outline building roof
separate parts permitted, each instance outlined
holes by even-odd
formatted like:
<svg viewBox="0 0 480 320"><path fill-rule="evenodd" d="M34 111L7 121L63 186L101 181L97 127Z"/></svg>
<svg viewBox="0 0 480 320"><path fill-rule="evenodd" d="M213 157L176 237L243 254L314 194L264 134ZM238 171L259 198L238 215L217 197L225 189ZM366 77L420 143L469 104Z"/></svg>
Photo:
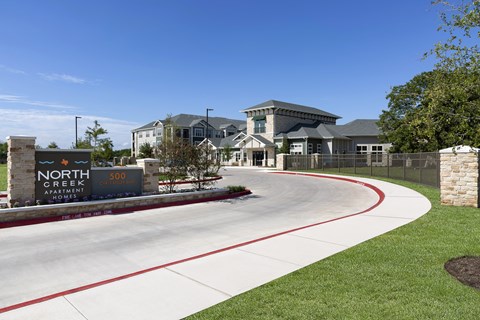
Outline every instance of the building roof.
<svg viewBox="0 0 480 320"><path fill-rule="evenodd" d="M246 128L246 120L241 120L231 119L220 117L209 117L209 125L219 130L224 128L230 125L237 127L240 131ZM206 121L206 116L195 115L187 114L179 114L170 118L176 126L183 127L189 127L197 124L203 121ZM159 121L165 124L166 120L155 120L144 125L138 128L131 130L133 131L137 131L145 129L153 128L155 123Z"/></svg>
<svg viewBox="0 0 480 320"><path fill-rule="evenodd" d="M343 125L336 125L335 128L339 133L345 136L378 136L382 133L377 124L378 119L358 119Z"/></svg>
<svg viewBox="0 0 480 320"><path fill-rule="evenodd" d="M240 112L245 112L255 110L269 108L281 109L286 110L299 112L320 115L340 119L341 117L337 115L315 108L301 105L295 104L274 100L270 100L254 106L243 110Z"/></svg>
<svg viewBox="0 0 480 320"><path fill-rule="evenodd" d="M154 124L159 120L155 120L155 121L150 122L142 126L132 130L132 131L136 131L146 129L153 128Z"/></svg>
<svg viewBox="0 0 480 320"><path fill-rule="evenodd" d="M187 114L179 114L172 117L171 116L171 120L178 126L184 127L188 127L201 121L206 121L206 116L195 115ZM229 124L233 125L238 128L241 124L245 124L247 122L244 120L239 120L220 117L213 117L209 116L208 122L210 126L212 126L217 129L220 129L223 125L227 125Z"/></svg>
<svg viewBox="0 0 480 320"><path fill-rule="evenodd" d="M378 120L370 119L358 119L343 125L332 125L324 124L320 122L316 122L312 124L298 124L285 132L279 134L274 138L282 138L286 136L291 139L294 138L303 138L334 139L349 139L349 137L364 136L378 136L381 132L377 125Z"/></svg>

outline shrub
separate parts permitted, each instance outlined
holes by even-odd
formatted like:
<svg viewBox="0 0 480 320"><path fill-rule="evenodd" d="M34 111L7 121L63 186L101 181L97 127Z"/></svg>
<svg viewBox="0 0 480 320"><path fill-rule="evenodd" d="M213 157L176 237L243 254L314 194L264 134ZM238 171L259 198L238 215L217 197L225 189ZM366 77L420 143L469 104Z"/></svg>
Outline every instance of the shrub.
<svg viewBox="0 0 480 320"><path fill-rule="evenodd" d="M246 190L246 187L244 186L239 185L237 186L227 186L228 189L230 193L242 192Z"/></svg>

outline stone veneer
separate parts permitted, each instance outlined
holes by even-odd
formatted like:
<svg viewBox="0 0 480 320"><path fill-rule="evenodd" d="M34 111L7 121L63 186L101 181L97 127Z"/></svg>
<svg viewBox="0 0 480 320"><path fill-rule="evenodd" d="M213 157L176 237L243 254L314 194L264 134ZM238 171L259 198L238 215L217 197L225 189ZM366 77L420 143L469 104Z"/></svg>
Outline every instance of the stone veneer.
<svg viewBox="0 0 480 320"><path fill-rule="evenodd" d="M32 219L54 217L66 215L86 213L91 213L91 216L107 214L110 210L114 210L132 208L132 210L137 210L145 206L160 207L172 202L181 203L198 202L207 199L229 196L229 189L215 189L211 190L170 194L165 194L135 197L93 201L58 204L34 206L16 208L0 209L0 222L4 222L28 220Z"/></svg>
<svg viewBox="0 0 480 320"><path fill-rule="evenodd" d="M276 157L276 169L279 170L287 170L287 158L288 154L277 154Z"/></svg>
<svg viewBox="0 0 480 320"><path fill-rule="evenodd" d="M440 177L441 203L445 205L479 207L479 149L472 148L468 146L456 146L458 147L444 149L440 151Z"/></svg>
<svg viewBox="0 0 480 320"><path fill-rule="evenodd" d="M24 205L26 201L34 202L35 196L35 137L17 136L9 136L7 139L8 146L7 167L7 201L9 207L13 207L17 202L20 207Z"/></svg>
<svg viewBox="0 0 480 320"><path fill-rule="evenodd" d="M160 162L158 159L148 158L143 159L137 159L137 165L143 169L144 174L144 178L143 192L147 193L152 192L158 192L159 170L159 166Z"/></svg>

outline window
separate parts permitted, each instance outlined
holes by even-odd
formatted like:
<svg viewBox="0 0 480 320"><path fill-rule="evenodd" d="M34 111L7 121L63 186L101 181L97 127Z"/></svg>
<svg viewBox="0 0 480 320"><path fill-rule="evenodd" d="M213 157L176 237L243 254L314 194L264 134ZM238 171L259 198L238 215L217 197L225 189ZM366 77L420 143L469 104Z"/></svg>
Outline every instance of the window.
<svg viewBox="0 0 480 320"><path fill-rule="evenodd" d="M312 154L313 152L313 144L312 143L308 143L308 154Z"/></svg>
<svg viewBox="0 0 480 320"><path fill-rule="evenodd" d="M191 137L189 135L189 129L183 129L183 135L182 133L183 137L183 138L187 138Z"/></svg>
<svg viewBox="0 0 480 320"><path fill-rule="evenodd" d="M143 136L142 132L138 132L138 137L140 138L144 137Z"/></svg>
<svg viewBox="0 0 480 320"><path fill-rule="evenodd" d="M150 137L150 131L146 131L146 135L144 136L149 137Z"/></svg>
<svg viewBox="0 0 480 320"><path fill-rule="evenodd" d="M297 155L297 154L299 155L303 154L303 148L302 144L290 144L290 154Z"/></svg>
<svg viewBox="0 0 480 320"><path fill-rule="evenodd" d="M203 128L194 128L194 137L204 137L204 132Z"/></svg>
<svg viewBox="0 0 480 320"><path fill-rule="evenodd" d="M356 148L356 153L359 154L367 154L368 152L368 146L366 145L357 145Z"/></svg>
<svg viewBox="0 0 480 320"><path fill-rule="evenodd" d="M254 133L265 133L266 131L266 126L265 128L266 120L264 119L262 120L256 120L254 126Z"/></svg>
<svg viewBox="0 0 480 320"><path fill-rule="evenodd" d="M320 153L318 154L322 153L322 144L320 143L318 144L317 145L317 153Z"/></svg>

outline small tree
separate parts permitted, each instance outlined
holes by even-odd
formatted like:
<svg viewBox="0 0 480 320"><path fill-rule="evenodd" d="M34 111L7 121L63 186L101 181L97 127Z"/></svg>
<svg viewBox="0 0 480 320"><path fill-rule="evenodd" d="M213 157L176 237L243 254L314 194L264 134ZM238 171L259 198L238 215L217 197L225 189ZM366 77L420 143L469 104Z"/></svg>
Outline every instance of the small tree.
<svg viewBox="0 0 480 320"><path fill-rule="evenodd" d="M106 134L109 132L102 127L97 120L94 120L94 127L88 127L85 133L85 139L79 139L77 145L79 149L93 149L91 156L92 162L94 166L105 166L108 161L112 160L113 156L113 143L111 139L107 137L103 138L101 136Z"/></svg>
<svg viewBox="0 0 480 320"><path fill-rule="evenodd" d="M189 149L189 153L188 157L189 161L188 169L188 173L193 179L192 184L196 190L202 190L209 186L215 184L215 181L205 181L206 178L211 177L217 174L221 166L220 161L212 157L211 146L209 145L206 147L202 146L198 147L193 147Z"/></svg>
<svg viewBox="0 0 480 320"><path fill-rule="evenodd" d="M287 137L283 137L282 142L282 144L278 151L282 154L289 154L290 152L290 146Z"/></svg>
<svg viewBox="0 0 480 320"><path fill-rule="evenodd" d="M230 161L232 158L232 149L230 145L228 144L224 146L222 153L222 160L226 162Z"/></svg>
<svg viewBox="0 0 480 320"><path fill-rule="evenodd" d="M59 148L56 142L54 141L52 141L47 147L47 148L52 149L57 149Z"/></svg>
<svg viewBox="0 0 480 320"><path fill-rule="evenodd" d="M139 158L152 158L154 154L154 148L147 142L146 142L142 144L139 149Z"/></svg>
<svg viewBox="0 0 480 320"><path fill-rule="evenodd" d="M164 126L169 129L164 131L162 138L162 142L158 148L158 153L157 157L160 161L160 167L162 170L162 181L167 182L163 188L164 191L170 193L174 192L176 187L176 181L187 176L187 168L189 161L190 149L193 148L189 143L177 135L172 133L176 132L170 115L168 115Z"/></svg>

